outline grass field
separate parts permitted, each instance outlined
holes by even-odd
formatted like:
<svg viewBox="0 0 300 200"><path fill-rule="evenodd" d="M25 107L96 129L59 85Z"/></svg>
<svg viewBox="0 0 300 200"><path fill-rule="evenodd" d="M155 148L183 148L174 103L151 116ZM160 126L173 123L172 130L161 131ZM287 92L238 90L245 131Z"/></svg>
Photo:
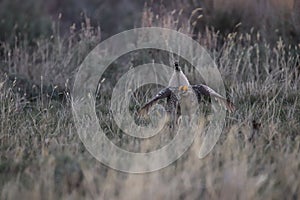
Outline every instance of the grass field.
<svg viewBox="0 0 300 200"><path fill-rule="evenodd" d="M275 44L269 44L257 33L230 33L223 38L215 31L207 29L204 35L199 35L197 39L208 51L219 67L228 95L236 105L236 112L227 115L226 124L219 141L207 157L201 160L196 156L201 141L197 140L189 150L178 160L169 166L158 171L144 174L128 174L114 170L96 161L85 148L78 136L73 122L69 94L77 67L85 56L100 40L99 30L91 28L87 20L82 30L72 37L61 39L58 34L48 40L41 40L35 49L30 49L25 42L17 42L15 48L3 45L4 58L1 64L8 77L1 73L0 89L0 196L2 200L19 199L296 199L300 198L300 86L299 47L289 45L279 38ZM116 126L109 127L109 114L105 105L109 100L115 80L130 68L126 66L133 66L150 60L147 56L142 57L138 54L132 53L125 58L117 60L113 65L111 70L106 72L106 79L101 90L102 94L97 107L102 112L101 119L108 126L107 130L117 130ZM145 10L142 24L146 26L158 26L176 29L178 25L172 15L161 16L149 21L150 10ZM115 132L108 131L107 136L119 146L134 145L126 148L146 150L142 143L131 143L127 137ZM192 27L184 26L180 31L187 34L192 33ZM196 81L193 72L183 68L191 80ZM63 90L64 99L57 98L57 93ZM38 87L39 83L46 87ZM150 139L144 143L152 143ZM160 142L158 137L155 142ZM151 92L147 98L151 98ZM207 119L203 119L205 125ZM37 86L33 86L33 81Z"/></svg>

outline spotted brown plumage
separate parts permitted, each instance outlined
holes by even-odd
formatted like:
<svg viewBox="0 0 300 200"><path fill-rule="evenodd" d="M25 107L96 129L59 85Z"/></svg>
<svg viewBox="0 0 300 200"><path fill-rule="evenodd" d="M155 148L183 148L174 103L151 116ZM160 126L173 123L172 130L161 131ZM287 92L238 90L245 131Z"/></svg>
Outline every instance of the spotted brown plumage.
<svg viewBox="0 0 300 200"><path fill-rule="evenodd" d="M198 100L200 102L202 94L204 96L212 97L216 99L220 104L226 108L229 112L233 112L235 109L235 107L233 103L228 99L227 99L209 87L205 85L201 84L197 85L192 85L193 90L194 90Z"/></svg>
<svg viewBox="0 0 300 200"><path fill-rule="evenodd" d="M141 115L145 115L154 104L158 102L157 101L161 99L165 99L166 97L167 101L166 110L167 112L171 112L176 108L176 104L178 100L176 96L172 91L175 88L171 87L167 87L162 90L154 97L149 101L140 109L139 114Z"/></svg>

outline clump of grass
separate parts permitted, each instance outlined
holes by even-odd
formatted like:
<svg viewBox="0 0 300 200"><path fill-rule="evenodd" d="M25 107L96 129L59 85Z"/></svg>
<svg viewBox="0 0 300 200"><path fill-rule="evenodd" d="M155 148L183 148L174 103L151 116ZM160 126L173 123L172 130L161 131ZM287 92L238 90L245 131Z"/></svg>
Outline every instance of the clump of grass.
<svg viewBox="0 0 300 200"><path fill-rule="evenodd" d="M31 85L43 85L57 87L61 89L70 89L72 84L72 78L77 68L92 48L94 48L101 38L99 27L92 27L89 17L85 17L80 27L78 27L74 24L70 26L70 32L67 37L62 37L60 30L60 21L53 23L52 34L50 37L44 38L37 38L34 42L34 44L29 45L27 39L21 40L18 36L15 37L13 46L8 42L2 42L0 48L3 55L3 59L1 63L1 74L5 73L14 78L26 80ZM19 84L20 88L23 84Z"/></svg>

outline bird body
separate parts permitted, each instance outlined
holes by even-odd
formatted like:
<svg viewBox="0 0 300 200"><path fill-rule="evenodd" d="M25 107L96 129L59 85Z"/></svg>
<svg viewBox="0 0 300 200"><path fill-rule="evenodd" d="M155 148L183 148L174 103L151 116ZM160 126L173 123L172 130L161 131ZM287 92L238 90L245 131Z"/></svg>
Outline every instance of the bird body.
<svg viewBox="0 0 300 200"><path fill-rule="evenodd" d="M179 93L178 97L178 101L180 106L180 114L182 115L186 115L190 116L195 113L198 107L198 100L196 95L193 89L189 84L189 86L185 85L186 86L180 86L178 89L178 93Z"/></svg>

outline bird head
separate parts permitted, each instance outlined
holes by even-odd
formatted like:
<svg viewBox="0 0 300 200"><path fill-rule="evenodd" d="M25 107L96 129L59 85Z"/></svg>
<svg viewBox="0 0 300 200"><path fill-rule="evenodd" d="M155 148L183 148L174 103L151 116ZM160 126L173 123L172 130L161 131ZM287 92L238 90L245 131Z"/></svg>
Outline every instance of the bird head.
<svg viewBox="0 0 300 200"><path fill-rule="evenodd" d="M174 63L175 67L176 72L177 71L181 71L181 69L178 62L176 62Z"/></svg>

